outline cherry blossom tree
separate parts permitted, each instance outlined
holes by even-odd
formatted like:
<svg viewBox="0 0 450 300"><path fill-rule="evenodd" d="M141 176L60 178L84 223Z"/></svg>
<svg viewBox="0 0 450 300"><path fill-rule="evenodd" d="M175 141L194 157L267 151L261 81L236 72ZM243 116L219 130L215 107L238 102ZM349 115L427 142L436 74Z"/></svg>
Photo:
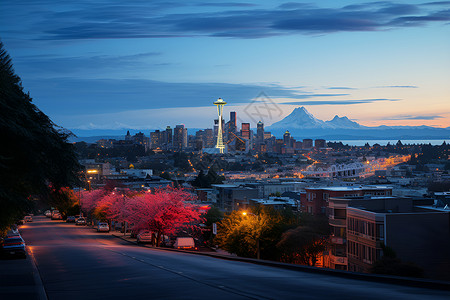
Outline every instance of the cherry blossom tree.
<svg viewBox="0 0 450 300"><path fill-rule="evenodd" d="M86 212L89 213L93 213L97 206L100 200L105 196L107 192L105 190L101 189L96 189L98 190L86 191L82 191L81 194L81 201L80 199L82 209Z"/></svg>
<svg viewBox="0 0 450 300"><path fill-rule="evenodd" d="M153 193L145 193L137 195L128 201L125 209L128 215L129 221L134 224L134 229L146 229L156 233L156 245L159 246L162 236L176 233L180 228L189 226L194 227L203 220L201 216L200 208L188 202L195 198L183 189L167 188L157 190Z"/></svg>

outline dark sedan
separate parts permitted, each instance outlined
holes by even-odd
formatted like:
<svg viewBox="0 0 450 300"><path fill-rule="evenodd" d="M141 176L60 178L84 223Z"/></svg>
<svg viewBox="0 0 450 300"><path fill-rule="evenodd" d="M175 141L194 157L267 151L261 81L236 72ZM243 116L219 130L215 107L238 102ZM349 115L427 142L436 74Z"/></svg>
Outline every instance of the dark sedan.
<svg viewBox="0 0 450 300"><path fill-rule="evenodd" d="M76 225L86 225L87 223L86 219L83 217L81 217L76 220Z"/></svg>
<svg viewBox="0 0 450 300"><path fill-rule="evenodd" d="M9 236L5 238L4 238L1 249L3 254L7 256L12 256L10 255L17 256L26 257L25 243L23 239L19 236Z"/></svg>

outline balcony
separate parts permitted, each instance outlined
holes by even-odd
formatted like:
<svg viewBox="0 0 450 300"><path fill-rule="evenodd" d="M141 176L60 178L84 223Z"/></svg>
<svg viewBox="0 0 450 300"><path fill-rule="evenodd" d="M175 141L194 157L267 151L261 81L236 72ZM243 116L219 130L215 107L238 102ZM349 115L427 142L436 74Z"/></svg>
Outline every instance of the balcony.
<svg viewBox="0 0 450 300"><path fill-rule="evenodd" d="M348 264L348 260L347 257L344 257L331 255L328 257L330 258L330 262L334 264L346 265Z"/></svg>
<svg viewBox="0 0 450 300"><path fill-rule="evenodd" d="M344 244L346 240L344 238L340 237L338 237L332 236L331 239L331 243L335 244L342 245Z"/></svg>
<svg viewBox="0 0 450 300"><path fill-rule="evenodd" d="M346 227L346 219L338 219L330 218L329 221L329 225L331 226L342 227Z"/></svg>

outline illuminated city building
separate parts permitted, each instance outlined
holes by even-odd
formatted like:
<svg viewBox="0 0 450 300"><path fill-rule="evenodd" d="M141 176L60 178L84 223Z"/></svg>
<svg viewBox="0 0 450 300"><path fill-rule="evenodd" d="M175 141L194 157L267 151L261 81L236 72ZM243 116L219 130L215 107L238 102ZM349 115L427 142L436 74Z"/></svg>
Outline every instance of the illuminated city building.
<svg viewBox="0 0 450 300"><path fill-rule="evenodd" d="M222 119L223 107L226 103L227 104L223 99L219 98L218 100L214 102L215 103L213 104L217 106L218 114L218 124L217 141L216 148L218 148L220 152L220 153L224 153L225 146L223 143L223 117Z"/></svg>

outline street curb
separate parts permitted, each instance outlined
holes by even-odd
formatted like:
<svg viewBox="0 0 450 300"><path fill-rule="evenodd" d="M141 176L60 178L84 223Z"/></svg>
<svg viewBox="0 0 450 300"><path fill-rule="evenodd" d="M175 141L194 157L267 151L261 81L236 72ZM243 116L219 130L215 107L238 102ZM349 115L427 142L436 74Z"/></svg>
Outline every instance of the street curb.
<svg viewBox="0 0 450 300"><path fill-rule="evenodd" d="M341 277L351 279L359 280L400 285L441 290L450 290L450 282L425 279L418 279L387 275L382 275L358 273L353 272L330 269L321 268L285 263L247 258L211 253L199 252L175 249L145 246L146 248L158 250L177 252L206 256L227 260L244 262L261 265L274 267L296 271L306 272ZM133 244L137 245L137 242L130 241L125 238L118 235L112 234L114 236Z"/></svg>
<svg viewBox="0 0 450 300"><path fill-rule="evenodd" d="M120 235L112 234L111 235L113 236L121 239L135 245L138 245L137 242L135 242L131 241Z"/></svg>
<svg viewBox="0 0 450 300"><path fill-rule="evenodd" d="M38 298L41 300L48 300L48 299L40 274L34 254L29 247L30 246L26 246L27 252L30 259L33 270L33 277L36 285L36 289L38 294Z"/></svg>

